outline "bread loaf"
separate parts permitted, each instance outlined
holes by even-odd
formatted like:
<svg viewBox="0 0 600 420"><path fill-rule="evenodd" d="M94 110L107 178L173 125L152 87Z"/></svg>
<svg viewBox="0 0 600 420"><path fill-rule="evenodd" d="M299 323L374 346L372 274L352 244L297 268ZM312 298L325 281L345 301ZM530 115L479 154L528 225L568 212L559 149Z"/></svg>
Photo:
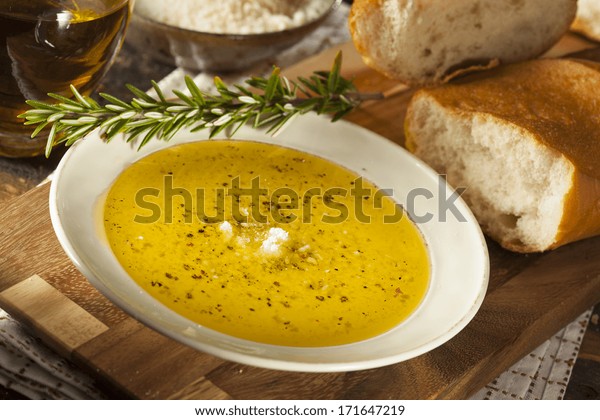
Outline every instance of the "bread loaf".
<svg viewBox="0 0 600 420"><path fill-rule="evenodd" d="M600 41L600 1L596 0L579 0L576 18L573 24L572 29L584 35L593 40Z"/></svg>
<svg viewBox="0 0 600 420"><path fill-rule="evenodd" d="M447 175L449 183L455 187L467 187L464 196L485 232L507 249L522 252L545 251L573 241L600 234L600 99L600 63L562 59L544 59L505 66L441 86L418 91L410 103L405 123L408 148L439 172Z"/></svg>
<svg viewBox="0 0 600 420"><path fill-rule="evenodd" d="M576 12L576 0L359 0L354 0L349 19L350 29L355 46L368 65L389 77L411 85L428 85L446 80L467 69L492 67L498 64L522 61L538 56L554 45L569 28Z"/></svg>

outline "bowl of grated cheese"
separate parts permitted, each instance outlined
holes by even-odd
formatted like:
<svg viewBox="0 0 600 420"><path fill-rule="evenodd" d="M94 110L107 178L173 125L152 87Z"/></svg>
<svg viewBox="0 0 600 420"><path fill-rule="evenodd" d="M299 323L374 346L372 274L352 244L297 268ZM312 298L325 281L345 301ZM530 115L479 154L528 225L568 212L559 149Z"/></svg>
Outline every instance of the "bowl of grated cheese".
<svg viewBox="0 0 600 420"><path fill-rule="evenodd" d="M317 28L340 4L341 0L177 0L176 6L163 0L137 0L128 37L129 41L163 61L191 71L234 71L247 68L258 62L273 57L285 49L297 43Z"/></svg>

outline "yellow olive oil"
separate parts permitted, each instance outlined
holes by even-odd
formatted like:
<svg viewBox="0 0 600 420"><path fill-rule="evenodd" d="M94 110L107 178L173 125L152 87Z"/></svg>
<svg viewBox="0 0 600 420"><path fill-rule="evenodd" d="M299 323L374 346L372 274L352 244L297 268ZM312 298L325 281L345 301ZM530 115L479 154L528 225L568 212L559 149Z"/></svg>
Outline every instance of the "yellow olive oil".
<svg viewBox="0 0 600 420"><path fill-rule="evenodd" d="M419 306L428 288L430 272L427 249L417 228L392 199L376 190L375 186L348 170L319 157L282 147L254 142L230 141L204 141L172 147L144 157L123 171L109 191L104 206L104 226L112 250L124 268L142 288L169 308L201 325L232 336L264 343L288 346L332 346L360 341L386 332L406 319Z"/></svg>

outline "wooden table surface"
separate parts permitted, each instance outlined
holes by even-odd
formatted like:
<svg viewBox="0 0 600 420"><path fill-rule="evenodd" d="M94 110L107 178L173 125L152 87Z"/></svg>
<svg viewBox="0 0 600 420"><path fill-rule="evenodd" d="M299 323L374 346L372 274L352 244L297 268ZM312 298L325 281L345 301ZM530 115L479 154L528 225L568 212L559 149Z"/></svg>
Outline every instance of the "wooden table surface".
<svg viewBox="0 0 600 420"><path fill-rule="evenodd" d="M144 90L151 88L150 80L160 80L173 71L174 67L156 61L125 42L125 43L114 64L100 86L98 91L110 92L116 96L126 98L131 96L130 92L125 88L125 84L130 83ZM27 159L12 159L0 157L0 209L3 209L10 200L19 196L42 182L57 166L64 151L61 147L52 152L51 158L47 159L41 156ZM0 399L22 399L24 396L0 386ZM0 231L0 240L2 240L2 235Z"/></svg>
<svg viewBox="0 0 600 420"><path fill-rule="evenodd" d="M168 65L154 61L150 58L126 43L117 60L104 81L100 89L122 97L129 97L128 91L124 87L125 83L131 83L143 89L150 88L150 80L160 80L174 69ZM567 389L565 399L600 399L600 327L598 319L600 315L600 305L597 305L594 316L582 343L579 357L575 364L571 380ZM0 203L2 207L13 198L17 197L35 186L47 176L56 166L60 158L61 153L54 153L49 161L44 158L20 159L10 159L0 158ZM18 393L0 387L0 399L8 399L23 398ZM557 326L557 330L563 326Z"/></svg>

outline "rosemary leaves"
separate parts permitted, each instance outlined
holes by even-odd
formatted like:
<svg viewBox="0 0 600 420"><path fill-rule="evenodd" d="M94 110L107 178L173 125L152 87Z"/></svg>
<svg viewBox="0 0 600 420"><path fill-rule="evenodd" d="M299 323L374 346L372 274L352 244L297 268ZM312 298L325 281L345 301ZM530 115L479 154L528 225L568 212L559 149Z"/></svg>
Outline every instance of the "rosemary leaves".
<svg viewBox="0 0 600 420"><path fill-rule="evenodd" d="M338 120L357 107L365 100L382 98L382 94L365 94L358 92L351 81L340 76L342 57L339 52L330 71L316 71L308 78L300 77L293 82L280 74L280 69L275 67L269 77L252 77L246 80L244 85L227 86L218 76L214 82L218 95L202 92L190 77L184 78L188 93L174 90L175 99L167 99L156 82L152 82L155 97L131 85L126 86L136 96L128 103L106 93L98 93L107 103L102 105L90 98L82 95L72 86L73 99L51 93L47 95L57 103L49 103L33 100L26 101L33 108L20 115L27 125L35 126L32 137L39 135L45 128L50 127L45 156L49 156L54 145L63 143L69 146L98 128L108 142L121 132L129 143L140 137L138 148L142 147L153 138L168 140L179 130L185 128L195 131L207 129L211 138L226 130L228 135L233 135L242 125L249 124L256 128L263 128L274 135L297 116L311 112L331 115L332 122Z"/></svg>

